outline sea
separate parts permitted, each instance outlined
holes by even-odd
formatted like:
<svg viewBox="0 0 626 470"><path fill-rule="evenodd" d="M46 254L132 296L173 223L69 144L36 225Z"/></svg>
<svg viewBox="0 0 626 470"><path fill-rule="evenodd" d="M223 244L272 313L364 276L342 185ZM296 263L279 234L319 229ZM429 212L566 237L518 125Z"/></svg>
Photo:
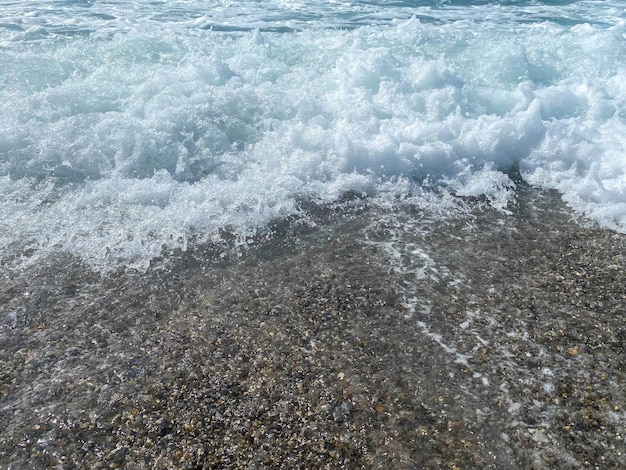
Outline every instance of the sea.
<svg viewBox="0 0 626 470"><path fill-rule="evenodd" d="M622 1L207 1L201 0L139 1L4 1L0 7L0 244L5 262L29 264L58 251L72 254L100 271L129 265L143 271L165 251L187 250L190 244L209 243L223 231L243 240L265 230L272 221L295 216L306 218L305 202L332 203L351 193L375 202L406 198L430 191L485 198L501 211L514 201L517 181L559 191L569 207L609 229L626 230L626 12Z"/></svg>
<svg viewBox="0 0 626 470"><path fill-rule="evenodd" d="M368 433L346 425L355 416L388 417L391 431L384 439L364 441L356 454L328 454L316 463L299 453L291 463L314 469L323 462L343 468L616 468L626 464L620 445L626 421L623 385L623 322L616 314L626 303L621 291L626 227L626 3L621 0L306 0L4 0L0 5L0 348L6 367L0 382L0 463L10 468L146 468L160 458L164 468L193 468L180 457L194 454L196 468L244 468L241 460L217 459L229 447L223 443L202 452L168 441L174 423L149 436L163 451L131 439L115 413L142 409L144 423L163 418L158 411L121 401L120 396L145 397L150 386L174 380L157 365L175 349L201 348L244 327L252 330L245 341L233 335L233 343L262 344L268 337L254 309L276 321L300 293L346 281L338 298L355 299L354 313L367 310L357 284L384 289L385 328L371 318L336 321L342 335L358 330L372 345L393 330L381 351L405 348L381 362L389 373L408 373L426 413L448 413L445 422L409 423L391 391L365 412L344 388L326 420L358 440ZM579 390L596 387L600 365L608 374L605 393L570 408L563 383L576 383ZM600 358L582 336L603 323L592 316L612 308L600 345L616 347ZM372 391L386 383L362 369L352 384ZM404 357L409 343L427 349L430 359ZM556 293L579 286L567 296L590 295L584 306ZM330 374L344 383L351 374L333 362ZM278 351L283 358L315 350L313 339L295 352ZM238 358L213 351L205 366ZM217 321L222 332L199 338L197 332ZM150 456L117 452L131 445ZM589 424L590 400L601 417ZM248 468L263 467L250 450ZM268 434L270 448L287 448ZM549 290L550 300L527 300ZM183 353L176 378L185 377ZM594 297L613 288L616 295Z"/></svg>

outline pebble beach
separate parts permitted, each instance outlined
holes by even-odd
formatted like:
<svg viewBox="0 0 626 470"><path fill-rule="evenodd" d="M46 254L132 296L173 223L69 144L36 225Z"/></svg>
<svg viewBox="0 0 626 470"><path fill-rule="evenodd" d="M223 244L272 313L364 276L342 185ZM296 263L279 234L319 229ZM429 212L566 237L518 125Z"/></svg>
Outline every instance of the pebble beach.
<svg viewBox="0 0 626 470"><path fill-rule="evenodd" d="M93 272L70 256L61 255L17 272L6 267L0 281L0 467L8 469L79 468L105 469L312 468L518 469L581 468L616 469L626 467L625 306L625 236L597 228L573 215L553 192L522 191L508 215L478 200L462 200L465 215L430 219L420 207L404 204L385 209L359 201L317 211L317 224L284 223L281 235L258 243L245 252L223 256L210 247L198 247L175 259L156 261L147 272L122 271L105 275Z"/></svg>

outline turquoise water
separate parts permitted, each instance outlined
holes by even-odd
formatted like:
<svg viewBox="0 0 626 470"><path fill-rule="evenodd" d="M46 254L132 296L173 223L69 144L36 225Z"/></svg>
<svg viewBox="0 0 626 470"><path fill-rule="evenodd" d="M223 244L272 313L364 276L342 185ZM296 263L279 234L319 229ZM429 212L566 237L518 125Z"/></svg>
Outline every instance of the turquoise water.
<svg viewBox="0 0 626 470"><path fill-rule="evenodd" d="M350 191L377 203L442 191L461 196L483 196L503 212L515 202L516 174L537 187L558 189L569 206L606 227L621 231L626 228L626 9L621 1L416 2L178 1L12 1L0 5L0 242L11 259L27 264L55 251L66 251L105 271L120 264L142 268L164 251L186 250L190 243L209 242L226 232L242 239L265 231L269 222L296 215L307 219L301 201L334 202Z"/></svg>

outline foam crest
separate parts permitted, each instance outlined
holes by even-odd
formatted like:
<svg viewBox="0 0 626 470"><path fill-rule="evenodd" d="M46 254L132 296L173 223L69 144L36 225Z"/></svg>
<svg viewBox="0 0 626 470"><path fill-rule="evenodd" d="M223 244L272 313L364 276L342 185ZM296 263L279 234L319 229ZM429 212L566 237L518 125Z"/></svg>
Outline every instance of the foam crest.
<svg viewBox="0 0 626 470"><path fill-rule="evenodd" d="M332 29L337 24L317 17L323 26L295 32L274 32L314 6L298 2L290 9L272 2L249 21L265 23L263 28L197 28L209 20L199 14L200 2L173 2L160 11L143 1L127 12L118 1L79 11L76 21L107 28L87 35L65 34L58 24L43 24L41 15L32 16L0 49L0 156L2 241L5 246L28 245L31 258L62 248L103 269L121 262L143 267L163 250L185 249L190 241L209 241L222 230L242 235L259 229L272 220L297 213L301 198L332 202L350 191L376 198L405 194L424 184L446 186L461 196L483 196L503 211L514 201L515 185L507 175L518 167L530 183L559 190L574 208L617 230L626 229L626 184L623 136L626 128L625 22L619 17L607 26L608 10L601 9L595 22L518 21L514 1L493 12L505 22L484 19L481 8L416 6L444 16L463 10L465 19L385 21L364 26L357 20L350 29ZM246 2L232 2L214 12L226 24ZM587 15L586 1L558 8ZM406 3L386 9L385 15L406 16ZM341 5L341 9L371 11L369 2ZM51 10L51 15L67 26L62 9Z"/></svg>

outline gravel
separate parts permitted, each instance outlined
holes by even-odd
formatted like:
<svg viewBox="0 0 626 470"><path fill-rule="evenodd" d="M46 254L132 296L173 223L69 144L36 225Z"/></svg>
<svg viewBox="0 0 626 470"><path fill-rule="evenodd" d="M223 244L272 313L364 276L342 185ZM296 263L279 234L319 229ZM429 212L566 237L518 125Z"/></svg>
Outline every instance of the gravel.
<svg viewBox="0 0 626 470"><path fill-rule="evenodd" d="M219 247L200 247L178 257L157 261L147 273L121 272L104 276L63 255L20 270L5 265L0 287L0 468L166 468L185 469L218 468L626 468L626 369L626 264L625 237L580 221L561 204L557 194L521 189L509 215L489 208L482 200L456 200L457 210L443 215L410 200L380 208L358 200L330 209L311 210L316 228L290 221L274 228L281 233L271 240L261 241L244 253L233 250L224 255Z"/></svg>

